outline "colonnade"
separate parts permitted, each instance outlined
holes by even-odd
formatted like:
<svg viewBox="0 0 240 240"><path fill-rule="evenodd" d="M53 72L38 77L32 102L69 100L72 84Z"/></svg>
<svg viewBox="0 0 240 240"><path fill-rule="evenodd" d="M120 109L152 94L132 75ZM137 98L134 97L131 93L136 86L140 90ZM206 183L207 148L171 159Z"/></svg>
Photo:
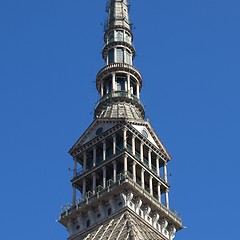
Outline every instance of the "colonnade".
<svg viewBox="0 0 240 240"><path fill-rule="evenodd" d="M106 188L108 179L107 178L107 172L110 173L111 179L114 182L118 181L117 176L120 173L126 176L130 174L133 181L134 182L141 185L142 189L146 190L146 192L148 188L148 193L156 198L156 193L160 204L162 201L162 194L166 195L165 196L165 203L167 208L169 208L169 198L168 193L169 191L167 187L161 187L161 180L156 178L156 175L167 183L167 162L161 162L161 167L163 167L163 176L161 176L160 170L160 158L157 154L153 155L154 150L148 148L146 153L146 148L143 141L141 141L138 137L138 141L140 140L140 145L136 146L136 142L137 136L133 134L128 134L126 127L121 134L123 149L128 149L128 145L129 141L131 145L131 154L136 157L131 157L124 153L122 160L117 162L116 160L112 160L112 167L109 165L103 166L101 170L98 169L98 172L102 178L100 181L102 188ZM87 184L86 177L82 179L82 199L86 200L87 195L86 195L89 190L92 194L96 194L97 182L96 172L93 172L91 176L87 176L88 179L91 178L91 185ZM82 166L83 174L87 171L87 161L92 161L92 167L95 167L97 164L97 150L99 145L95 145L92 149L92 154L91 152L92 159L88 159L87 151L83 152L82 162ZM105 139L101 142L102 156L102 161L106 161L107 155L107 144L109 147L109 139ZM112 143L112 154L116 156L117 150L117 139L119 139L115 132L112 136L112 140L110 146ZM144 162L144 155L147 156L148 163ZM141 151L139 155L136 148ZM153 166L157 168L153 172ZM140 173L137 178L137 172L138 174L140 169ZM131 137L130 141L127 140ZM145 152L143 151L145 146ZM138 159L139 161L135 160Z"/></svg>

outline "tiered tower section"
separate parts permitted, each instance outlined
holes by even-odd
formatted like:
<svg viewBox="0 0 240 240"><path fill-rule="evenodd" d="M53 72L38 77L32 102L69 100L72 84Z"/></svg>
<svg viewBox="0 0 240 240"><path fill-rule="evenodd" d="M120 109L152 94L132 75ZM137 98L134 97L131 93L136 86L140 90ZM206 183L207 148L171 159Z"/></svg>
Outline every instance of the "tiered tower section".
<svg viewBox="0 0 240 240"><path fill-rule="evenodd" d="M105 67L99 71L97 75L96 84L97 89L101 97L95 109L95 118L117 118L140 119L144 119L145 111L140 101L139 96L142 86L142 77L140 73L132 64L135 54L135 50L132 43L133 37L131 30L131 26L128 13L129 9L129 6L126 0L122 1L119 0L115 1L110 1L107 5L108 19L105 28L105 32L104 39L105 45L102 52L102 56L106 63Z"/></svg>
<svg viewBox="0 0 240 240"><path fill-rule="evenodd" d="M135 54L135 50L132 43L133 37L128 13L129 7L127 0L110 0L107 5L108 18L104 37L105 45L103 49L103 57L107 65L97 73L96 86L101 98L95 108L95 114L94 121L73 146L69 151L74 161L74 174L72 179L73 195L72 203L63 207L59 220L67 229L70 235L69 240L94 240L98 239L107 240L151 240L155 239L164 240L172 240L176 232L183 228L181 219L174 211L170 210L167 165L170 160L170 156L148 121L143 120L145 113L139 97L142 86L142 77L140 73L132 64Z"/></svg>

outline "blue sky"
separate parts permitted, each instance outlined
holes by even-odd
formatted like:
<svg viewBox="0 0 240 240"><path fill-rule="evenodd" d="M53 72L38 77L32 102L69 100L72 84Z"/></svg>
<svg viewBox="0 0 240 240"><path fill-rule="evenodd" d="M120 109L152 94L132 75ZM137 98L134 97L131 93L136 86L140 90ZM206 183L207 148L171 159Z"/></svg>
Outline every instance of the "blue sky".
<svg viewBox="0 0 240 240"><path fill-rule="evenodd" d="M225 239L236 239L240 198L239 189L239 171L240 165L238 157L240 129L239 95L240 83L240 2L236 0L173 0L169 1L151 0L131 0L131 18L133 23L134 42L137 52L135 64L143 74L143 87L141 98L145 106L149 120L169 151L173 159L169 165L171 189L170 198L171 206L179 211L187 228L178 233L176 239L180 240ZM101 57L101 51L103 44L103 24L106 18L105 1L23 0L1 0L0 5L0 133L0 160L1 215L0 222L2 239L8 240L17 239L52 239L65 240L68 235L65 229L55 221L59 217L60 207L71 200L71 186L69 181L72 174L68 169L72 167L72 161L67 151L93 120L93 108L99 98L95 86L95 76L104 63Z"/></svg>

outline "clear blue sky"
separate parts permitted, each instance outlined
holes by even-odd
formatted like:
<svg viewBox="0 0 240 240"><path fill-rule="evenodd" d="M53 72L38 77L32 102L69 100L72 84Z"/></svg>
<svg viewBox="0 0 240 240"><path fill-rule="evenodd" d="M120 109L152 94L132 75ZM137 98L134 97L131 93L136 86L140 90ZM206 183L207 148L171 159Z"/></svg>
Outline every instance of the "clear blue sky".
<svg viewBox="0 0 240 240"><path fill-rule="evenodd" d="M170 164L171 206L179 211L187 228L178 233L176 240L235 239L239 225L240 200L239 187L240 157L239 159L240 117L239 107L240 101L240 0L136 0L131 0L131 18L134 25L134 41L137 52L135 64L143 74L144 87L141 96L147 112L147 116L172 156L173 160ZM103 44L103 23L106 17L104 0L83 1L79 0L0 0L0 150L1 168L0 166L1 212L0 222L2 240L22 239L26 240L35 239L65 240L68 235L64 227L54 221L59 217L60 207L71 200L70 173L67 168L72 167L72 160L67 152L72 145L93 120L93 109L98 97L95 87L95 76L104 63L101 57L101 51Z"/></svg>

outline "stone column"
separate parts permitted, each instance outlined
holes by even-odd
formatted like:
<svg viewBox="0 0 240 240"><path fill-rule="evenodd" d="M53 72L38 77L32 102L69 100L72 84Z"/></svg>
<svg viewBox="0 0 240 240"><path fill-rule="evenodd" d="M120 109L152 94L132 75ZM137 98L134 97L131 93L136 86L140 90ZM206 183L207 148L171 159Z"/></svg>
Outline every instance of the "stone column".
<svg viewBox="0 0 240 240"><path fill-rule="evenodd" d="M137 83L136 88L137 95L138 99L140 96L139 91L140 93L139 87L139 83Z"/></svg>
<svg viewBox="0 0 240 240"><path fill-rule="evenodd" d="M115 159L113 162L113 181L116 182L117 180L117 164Z"/></svg>
<svg viewBox="0 0 240 240"><path fill-rule="evenodd" d="M96 173L93 173L92 176L93 177L92 188L93 190L92 191L94 195L96 192Z"/></svg>
<svg viewBox="0 0 240 240"><path fill-rule="evenodd" d="M161 184L162 183L158 182L158 197L160 204L161 202Z"/></svg>
<svg viewBox="0 0 240 240"><path fill-rule="evenodd" d="M85 201L86 199L86 180L84 177L83 181L82 194L82 200Z"/></svg>
<svg viewBox="0 0 240 240"><path fill-rule="evenodd" d="M142 167L141 172L141 180L142 188L145 189L145 176L144 175L145 171Z"/></svg>
<svg viewBox="0 0 240 240"><path fill-rule="evenodd" d="M127 89L130 94L131 89L130 88L130 75L128 73L127 78Z"/></svg>
<svg viewBox="0 0 240 240"><path fill-rule="evenodd" d="M96 165L96 146L94 146L93 149L93 167L97 166Z"/></svg>
<svg viewBox="0 0 240 240"><path fill-rule="evenodd" d="M169 191L167 188L166 191L165 196L166 200L165 198L166 204L166 206L169 210Z"/></svg>
<svg viewBox="0 0 240 240"><path fill-rule="evenodd" d="M87 155L86 150L83 155L83 172L87 171L86 170L87 162Z"/></svg>
<svg viewBox="0 0 240 240"><path fill-rule="evenodd" d="M116 134L114 134L113 137L113 155L117 154L116 153Z"/></svg>
<svg viewBox="0 0 240 240"><path fill-rule="evenodd" d="M160 170L159 163L159 158L157 155L156 162L156 168L157 174L160 178L160 173L159 168Z"/></svg>
<svg viewBox="0 0 240 240"><path fill-rule="evenodd" d="M104 140L103 143L103 161L107 160L106 159L106 140Z"/></svg>
<svg viewBox="0 0 240 240"><path fill-rule="evenodd" d="M123 144L125 150L127 147L127 129L124 128L123 133Z"/></svg>
<svg viewBox="0 0 240 240"><path fill-rule="evenodd" d="M124 157L124 175L126 175L128 170L128 160L127 162L128 158L126 154Z"/></svg>
<svg viewBox="0 0 240 240"><path fill-rule="evenodd" d="M140 145L140 156L142 163L143 161L144 156L142 155L144 155L143 152L143 142L141 142Z"/></svg>
<svg viewBox="0 0 240 240"><path fill-rule="evenodd" d="M104 85L102 81L101 84L101 94L100 92L101 96L102 98L104 94Z"/></svg>
<svg viewBox="0 0 240 240"><path fill-rule="evenodd" d="M133 181L136 182L136 163L137 162L133 161L133 171L132 169L133 175Z"/></svg>
<svg viewBox="0 0 240 240"><path fill-rule="evenodd" d="M149 148L148 155L148 164L150 169L152 169L152 161L151 154L152 150L150 149Z"/></svg>
<svg viewBox="0 0 240 240"><path fill-rule="evenodd" d="M132 152L135 157L135 137L136 136L132 135Z"/></svg>
<svg viewBox="0 0 240 240"><path fill-rule="evenodd" d="M103 188L106 188L106 166L105 166L102 168L103 172Z"/></svg>
<svg viewBox="0 0 240 240"><path fill-rule="evenodd" d="M72 185L73 189L72 204L72 205L76 205L76 188L74 184ZM74 161L74 167L73 174L73 178L77 177L77 159L75 156Z"/></svg>
<svg viewBox="0 0 240 240"><path fill-rule="evenodd" d="M112 91L115 91L115 87L116 83L115 78L116 80L116 75L114 71L112 74Z"/></svg>
<svg viewBox="0 0 240 240"><path fill-rule="evenodd" d="M167 173L167 164L165 161L164 166L164 178L165 182L168 182Z"/></svg>
<svg viewBox="0 0 240 240"><path fill-rule="evenodd" d="M153 177L150 175L149 179L149 183L150 195L153 195Z"/></svg>

